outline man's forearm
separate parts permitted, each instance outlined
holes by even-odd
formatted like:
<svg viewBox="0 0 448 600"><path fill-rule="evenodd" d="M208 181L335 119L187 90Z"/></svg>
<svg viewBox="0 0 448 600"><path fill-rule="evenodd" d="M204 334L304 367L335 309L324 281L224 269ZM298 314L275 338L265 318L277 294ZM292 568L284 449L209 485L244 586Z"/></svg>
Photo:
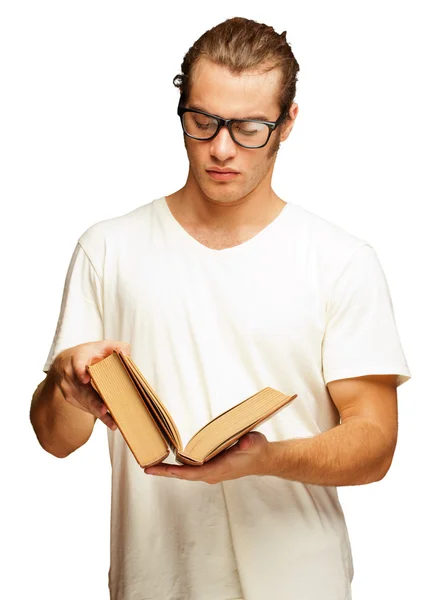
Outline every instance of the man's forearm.
<svg viewBox="0 0 448 600"><path fill-rule="evenodd" d="M313 438L301 438L269 443L267 474L305 483L326 486L341 486L366 484L380 480L386 473L391 463L395 446L386 443L386 439L380 428L366 419L352 419Z"/></svg>
<svg viewBox="0 0 448 600"><path fill-rule="evenodd" d="M30 416L31 423L41 446L48 452L59 458L65 457L85 443L90 437L95 420L92 415L69 404L64 398L55 383L50 370L45 380L39 384L32 398Z"/></svg>

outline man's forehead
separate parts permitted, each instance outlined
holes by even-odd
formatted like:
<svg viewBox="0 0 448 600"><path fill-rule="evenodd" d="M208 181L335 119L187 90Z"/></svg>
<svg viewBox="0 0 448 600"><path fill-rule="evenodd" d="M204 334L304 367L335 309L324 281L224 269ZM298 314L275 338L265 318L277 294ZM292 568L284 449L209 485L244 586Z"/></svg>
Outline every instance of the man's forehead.
<svg viewBox="0 0 448 600"><path fill-rule="evenodd" d="M239 74L232 73L225 67L202 59L196 67L191 82L188 106L227 118L251 118L265 120L271 120L278 117L278 85L279 73L277 69L264 74L252 71L246 71Z"/></svg>

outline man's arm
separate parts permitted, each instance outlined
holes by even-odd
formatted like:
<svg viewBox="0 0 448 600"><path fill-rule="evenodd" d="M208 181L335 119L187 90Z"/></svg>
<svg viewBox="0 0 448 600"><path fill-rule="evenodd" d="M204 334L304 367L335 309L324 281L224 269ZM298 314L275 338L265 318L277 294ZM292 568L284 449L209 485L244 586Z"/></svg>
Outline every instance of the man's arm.
<svg viewBox="0 0 448 600"><path fill-rule="evenodd" d="M85 365L90 365L107 357L116 349L130 356L130 345L123 341L103 340L96 342L90 342L78 345L60 352L55 358L45 379L39 384L32 398L30 413L30 419L39 442L44 449L58 458L64 458L87 442L90 437L97 417L113 431L118 427L100 397L90 384L90 378Z"/></svg>
<svg viewBox="0 0 448 600"><path fill-rule="evenodd" d="M234 446L200 467L158 465L145 469L145 473L215 483L248 475L269 475L315 485L330 486L358 485L377 481L384 477L390 467L397 440L397 404L396 375L370 375L329 382L327 387L341 417L341 424L317 436L269 443L260 432L247 434Z"/></svg>
<svg viewBox="0 0 448 600"><path fill-rule="evenodd" d="M358 485L378 481L384 477L390 467L396 446L398 425L397 416L396 375L370 375L333 381L328 384L329 393L341 416L341 424L336 427L314 437L275 442L270 443L267 470L273 475L306 483L328 486Z"/></svg>
<svg viewBox="0 0 448 600"><path fill-rule="evenodd" d="M48 452L59 458L64 458L84 444L91 435L96 418L92 415L68 403L56 383L55 374L50 370L46 377L38 386L33 394L30 411L30 419L37 438L42 447Z"/></svg>

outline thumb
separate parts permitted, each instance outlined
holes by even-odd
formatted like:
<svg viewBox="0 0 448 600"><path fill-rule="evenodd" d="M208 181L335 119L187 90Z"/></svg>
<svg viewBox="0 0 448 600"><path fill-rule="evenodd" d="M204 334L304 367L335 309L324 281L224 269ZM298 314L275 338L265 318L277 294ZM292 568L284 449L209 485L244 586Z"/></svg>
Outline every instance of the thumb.
<svg viewBox="0 0 448 600"><path fill-rule="evenodd" d="M251 432L246 434L239 440L238 446L240 450L247 450L256 442L256 438L257 436L255 432Z"/></svg>
<svg viewBox="0 0 448 600"><path fill-rule="evenodd" d="M90 375L86 367L91 364L91 359L85 355L82 354L78 355L71 355L71 362L74 373L77 378L81 383L85 384L89 383L90 379Z"/></svg>
<svg viewBox="0 0 448 600"><path fill-rule="evenodd" d="M116 345L116 349L121 351L124 354L128 356L132 355L131 354L131 346L130 344L126 342L121 341Z"/></svg>
<svg viewBox="0 0 448 600"><path fill-rule="evenodd" d="M80 373L79 376L80 381L84 384L86 384L90 382L90 375L88 372L88 371L86 367L85 371ZM87 367L87 365L85 366Z"/></svg>

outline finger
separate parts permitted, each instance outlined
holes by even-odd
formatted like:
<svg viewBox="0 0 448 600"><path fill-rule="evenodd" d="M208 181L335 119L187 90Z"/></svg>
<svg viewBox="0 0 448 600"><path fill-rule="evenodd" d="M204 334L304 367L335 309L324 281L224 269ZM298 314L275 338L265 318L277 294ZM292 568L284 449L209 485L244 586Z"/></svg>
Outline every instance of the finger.
<svg viewBox="0 0 448 600"><path fill-rule="evenodd" d="M76 390L74 390L74 393L66 393L65 398L67 401L75 406L80 408L96 417L96 418L101 419L105 416L107 412L107 408L104 403L92 401L85 398L80 398Z"/></svg>
<svg viewBox="0 0 448 600"><path fill-rule="evenodd" d="M77 380L84 385L90 382L90 376L85 366L91 364L91 357L87 357L82 353L79 354L73 355L71 357L71 365L73 373Z"/></svg>
<svg viewBox="0 0 448 600"><path fill-rule="evenodd" d="M110 413L107 413L102 417L98 419L103 422L107 427L113 431L117 430L117 426Z"/></svg>
<svg viewBox="0 0 448 600"><path fill-rule="evenodd" d="M86 367L96 363L108 357L115 351L120 351L129 357L131 353L131 346L128 342L104 340L101 345L97 348L97 352L92 354L92 348L91 344L86 345L85 347L76 354L72 356L72 364L78 378L81 383L86 384L90 382L90 375Z"/></svg>
<svg viewBox="0 0 448 600"><path fill-rule="evenodd" d="M251 446L254 441L254 440L253 436L249 433L239 439L237 446L239 450L247 450Z"/></svg>
<svg viewBox="0 0 448 600"><path fill-rule="evenodd" d="M130 356L131 354L131 346L129 343L125 342L120 342L119 348L125 355Z"/></svg>
<svg viewBox="0 0 448 600"><path fill-rule="evenodd" d="M131 346L128 342L111 340L105 340L104 343L102 355L104 357L110 354L115 350L120 351L129 356L131 352Z"/></svg>
<svg viewBox="0 0 448 600"><path fill-rule="evenodd" d="M166 477L172 478L189 479L187 476L183 476L182 474L177 474L171 471L164 467L160 467L158 465L156 469L155 467L150 467L145 469L145 473L150 475Z"/></svg>
<svg viewBox="0 0 448 600"><path fill-rule="evenodd" d="M66 393L66 400L92 415L104 423L107 427L113 431L117 430L117 426L112 416L108 411L106 405L100 400L102 399L80 397L76 389L75 394Z"/></svg>
<svg viewBox="0 0 448 600"><path fill-rule="evenodd" d="M76 380L69 376L61 380L60 385L60 389L67 401L101 419L107 412L107 407L99 395L95 392L93 388L89 388L81 387Z"/></svg>
<svg viewBox="0 0 448 600"><path fill-rule="evenodd" d="M157 475L155 476L175 477L192 481L204 479L207 470L205 466L197 467L172 465L158 464L144 469L146 474Z"/></svg>

